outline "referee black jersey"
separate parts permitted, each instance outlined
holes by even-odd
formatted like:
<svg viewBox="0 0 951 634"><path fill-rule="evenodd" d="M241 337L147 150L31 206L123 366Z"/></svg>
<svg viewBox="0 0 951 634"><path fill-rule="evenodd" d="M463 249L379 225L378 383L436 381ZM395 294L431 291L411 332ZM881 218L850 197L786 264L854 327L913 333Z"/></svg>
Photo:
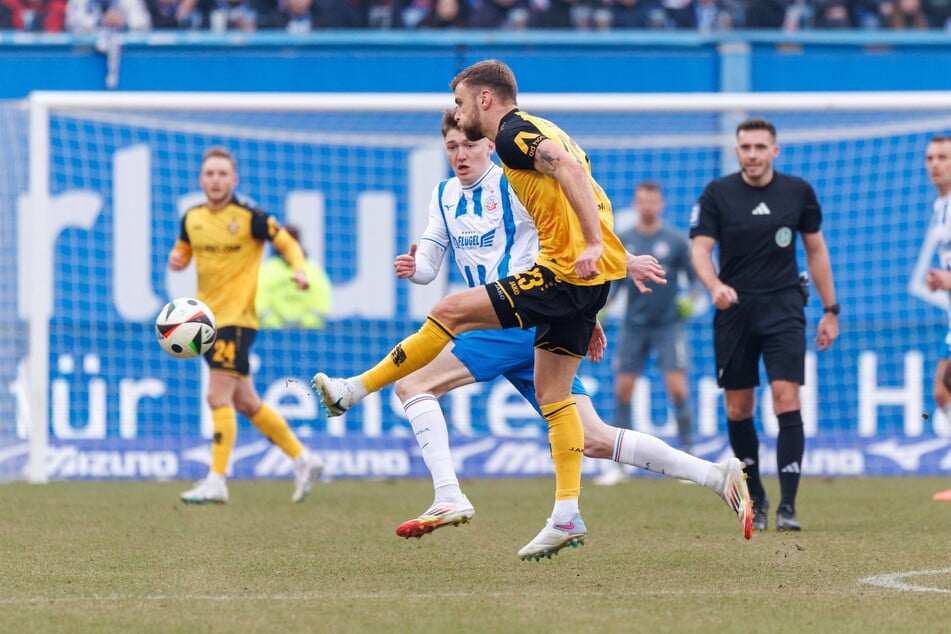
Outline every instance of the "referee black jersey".
<svg viewBox="0 0 951 634"><path fill-rule="evenodd" d="M719 252L719 279L741 293L769 293L796 286L798 282L798 266L796 256L797 233L818 233L821 223L821 209L813 189L804 179L776 172L769 184L763 187L754 187L747 184L738 172L715 180L708 184L691 212L690 237L707 236L717 240Z"/></svg>

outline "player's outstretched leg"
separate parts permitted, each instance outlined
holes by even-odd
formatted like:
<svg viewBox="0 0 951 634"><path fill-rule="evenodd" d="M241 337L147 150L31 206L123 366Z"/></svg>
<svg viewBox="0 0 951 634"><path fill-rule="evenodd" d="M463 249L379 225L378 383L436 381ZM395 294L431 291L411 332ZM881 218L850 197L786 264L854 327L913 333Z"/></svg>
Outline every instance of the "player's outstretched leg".
<svg viewBox="0 0 951 634"><path fill-rule="evenodd" d="M567 524L554 524L551 518L547 518L545 526L531 542L518 551L519 557L523 560L538 560L543 557L550 558L564 548L569 546L573 548L583 545L586 534L586 528L580 514L576 514L572 521Z"/></svg>
<svg viewBox="0 0 951 634"><path fill-rule="evenodd" d="M294 472L295 476L294 489L292 496L292 502L297 503L302 502L312 489L314 481L323 472L324 466L323 460L318 456L307 451L305 451L294 460Z"/></svg>
<svg viewBox="0 0 951 634"><path fill-rule="evenodd" d="M316 373L312 380L312 385L320 397L329 417L335 417L343 414L359 401L355 388L350 379L332 378L323 373Z"/></svg>
<svg viewBox="0 0 951 634"><path fill-rule="evenodd" d="M396 530L397 535L408 539L412 537L420 538L424 535L444 526L466 524L474 517L474 508L464 494L461 502L454 502L436 501L422 514L416 518L407 521L398 526Z"/></svg>
<svg viewBox="0 0 951 634"><path fill-rule="evenodd" d="M716 464L723 477L722 486L717 492L726 503L736 514L741 524L745 539L751 539L753 530L753 512L751 499L746 481L746 476L743 463L735 457Z"/></svg>

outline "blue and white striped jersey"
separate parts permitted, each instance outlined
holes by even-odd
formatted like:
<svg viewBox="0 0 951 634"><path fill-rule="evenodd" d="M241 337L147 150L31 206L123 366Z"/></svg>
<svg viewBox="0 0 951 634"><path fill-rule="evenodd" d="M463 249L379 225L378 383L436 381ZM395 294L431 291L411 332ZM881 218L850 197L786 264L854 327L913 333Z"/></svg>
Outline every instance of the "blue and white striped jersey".
<svg viewBox="0 0 951 634"><path fill-rule="evenodd" d="M512 190L500 167L491 162L489 169L473 184L464 187L456 176L440 182L434 190L429 209L429 222L421 238L417 253L417 272L410 281L425 284L433 279L446 252L451 250L463 276L469 287L480 286L515 273L530 269L534 264L538 251L538 239L536 230L531 218Z"/></svg>
<svg viewBox="0 0 951 634"><path fill-rule="evenodd" d="M935 253L942 269L951 271L951 195L935 199L929 232L935 243Z"/></svg>

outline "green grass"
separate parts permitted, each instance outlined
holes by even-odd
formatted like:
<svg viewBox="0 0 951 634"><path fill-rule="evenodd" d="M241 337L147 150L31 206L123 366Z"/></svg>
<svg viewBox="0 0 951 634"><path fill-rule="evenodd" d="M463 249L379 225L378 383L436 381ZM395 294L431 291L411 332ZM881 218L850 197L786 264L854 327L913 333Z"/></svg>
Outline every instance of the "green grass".
<svg viewBox="0 0 951 634"><path fill-rule="evenodd" d="M891 589L862 583L862 578L888 573L951 568L951 504L932 502L929 496L951 482L935 479L804 479L798 504L803 533L758 533L747 543L728 509L708 490L667 480L637 480L614 488L584 487L582 507L589 532L587 545L538 562L520 562L515 552L539 531L552 502L552 480L464 482L464 488L478 511L470 526L442 529L420 540L395 537L394 526L424 509L432 499L430 481L344 481L318 485L304 505L291 505L289 481L232 481L229 505L191 508L176 501L184 483L55 483L43 486L18 483L0 486L0 632L580 632L947 632L951 573L907 580L945 593Z"/></svg>

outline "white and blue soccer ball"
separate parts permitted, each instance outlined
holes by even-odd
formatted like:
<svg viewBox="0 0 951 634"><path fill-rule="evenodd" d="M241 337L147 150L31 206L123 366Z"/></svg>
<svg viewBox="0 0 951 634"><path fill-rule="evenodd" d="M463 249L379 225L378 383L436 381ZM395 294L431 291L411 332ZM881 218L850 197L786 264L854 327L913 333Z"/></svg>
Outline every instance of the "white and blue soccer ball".
<svg viewBox="0 0 951 634"><path fill-rule="evenodd" d="M178 358L194 358L203 354L209 350L215 341L217 333L215 316L207 305L194 298L179 298L171 301L162 308L155 320L155 332L159 343L166 352Z"/></svg>

